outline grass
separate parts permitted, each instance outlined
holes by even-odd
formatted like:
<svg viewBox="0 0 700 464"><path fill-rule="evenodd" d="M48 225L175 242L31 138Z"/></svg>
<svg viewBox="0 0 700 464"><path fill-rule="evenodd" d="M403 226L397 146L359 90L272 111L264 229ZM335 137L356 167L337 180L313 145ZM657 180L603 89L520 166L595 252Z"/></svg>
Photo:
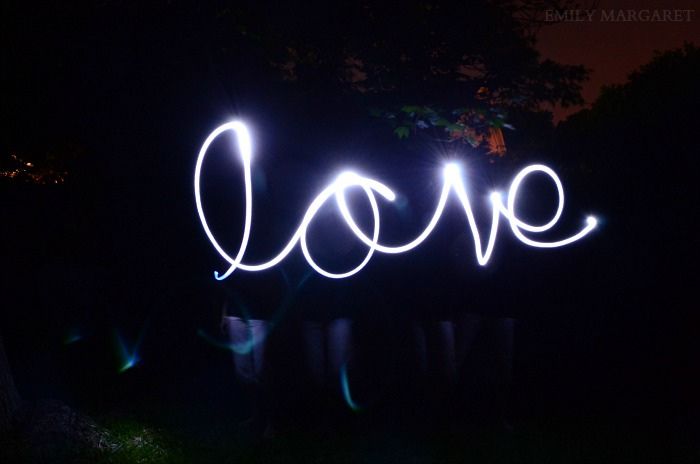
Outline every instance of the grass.
<svg viewBox="0 0 700 464"><path fill-rule="evenodd" d="M78 457L61 462L101 464L128 464L283 463L449 463L454 462L487 463L562 463L613 462L617 463L672 462L684 463L700 462L700 454L690 438L673 433L665 437L653 432L592 423L565 424L543 423L520 423L513 433L506 433L501 430L473 429L452 429L430 434L398 431L400 424L380 424L363 423L359 426L337 430L330 427L305 428L298 425L283 432L273 439L254 442L236 437L234 427L199 421L191 421L184 425L171 424L165 427L154 426L132 417L105 417L98 421L104 429L108 445L97 452L89 450ZM13 459L20 455L7 452L20 449L5 437L0 437L0 463L27 462Z"/></svg>
<svg viewBox="0 0 700 464"><path fill-rule="evenodd" d="M112 447L96 456L92 456L92 462L99 464L177 464L187 462L179 445L169 434L162 430L148 426L136 420L128 418L116 419L107 417L102 423L110 437Z"/></svg>

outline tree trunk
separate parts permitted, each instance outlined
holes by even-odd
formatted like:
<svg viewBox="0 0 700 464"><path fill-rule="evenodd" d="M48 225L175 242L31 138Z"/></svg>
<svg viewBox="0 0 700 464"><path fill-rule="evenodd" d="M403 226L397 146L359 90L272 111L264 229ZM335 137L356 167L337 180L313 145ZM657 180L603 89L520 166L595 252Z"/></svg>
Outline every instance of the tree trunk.
<svg viewBox="0 0 700 464"><path fill-rule="evenodd" d="M7 430L10 426L12 417L19 406L20 399L12 377L9 364L6 357L1 336L0 339L0 431Z"/></svg>

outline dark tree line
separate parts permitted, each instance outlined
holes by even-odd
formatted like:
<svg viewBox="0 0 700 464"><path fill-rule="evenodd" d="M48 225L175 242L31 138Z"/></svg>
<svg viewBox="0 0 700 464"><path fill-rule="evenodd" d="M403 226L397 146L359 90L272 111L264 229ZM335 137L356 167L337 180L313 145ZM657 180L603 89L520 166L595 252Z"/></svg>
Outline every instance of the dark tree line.
<svg viewBox="0 0 700 464"><path fill-rule="evenodd" d="M309 96L322 94L328 105L361 106L389 122L400 139L425 128L437 138L464 141L476 146L488 139L492 152L502 140L501 128L511 128L509 112L535 112L544 104L569 106L582 103L581 84L588 77L584 66L562 64L541 57L535 47L538 30L547 24L542 20L546 10L581 7L583 2L552 0L529 2L510 0L478 0L462 2L440 0L403 2L355 2L336 4L321 2L292 2L274 7L266 2L246 2L220 9L216 23L213 62L220 63L223 76L263 70Z"/></svg>

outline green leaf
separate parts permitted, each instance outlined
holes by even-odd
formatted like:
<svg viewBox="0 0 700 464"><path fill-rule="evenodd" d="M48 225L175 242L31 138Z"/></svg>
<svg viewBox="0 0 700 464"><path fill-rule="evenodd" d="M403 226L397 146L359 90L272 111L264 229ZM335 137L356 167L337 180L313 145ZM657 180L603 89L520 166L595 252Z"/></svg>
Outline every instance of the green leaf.
<svg viewBox="0 0 700 464"><path fill-rule="evenodd" d="M438 118L434 123L435 126L439 126L440 127L449 125L450 123L447 119L443 118Z"/></svg>
<svg viewBox="0 0 700 464"><path fill-rule="evenodd" d="M408 105L401 107L401 111L407 113L415 113L420 111L420 107L418 106Z"/></svg>
<svg viewBox="0 0 700 464"><path fill-rule="evenodd" d="M394 129L394 133L396 134L399 139L407 138L409 136L410 132L410 131L409 127L405 126L400 126Z"/></svg>

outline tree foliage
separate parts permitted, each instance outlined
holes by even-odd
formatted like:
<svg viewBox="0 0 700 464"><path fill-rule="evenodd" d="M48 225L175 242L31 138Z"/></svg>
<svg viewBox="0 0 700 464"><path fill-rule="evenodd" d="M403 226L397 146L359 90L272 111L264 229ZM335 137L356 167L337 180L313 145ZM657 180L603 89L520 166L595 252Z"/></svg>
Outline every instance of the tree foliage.
<svg viewBox="0 0 700 464"><path fill-rule="evenodd" d="M506 116L509 109L535 110L545 103L567 106L581 103L581 83L586 79L587 71L581 66L566 65L542 59L535 48L536 32L543 23L542 16L547 9L569 8L576 3L566 0L540 0L534 3L511 0L477 0L466 2L436 0L400 2L360 2L337 5L327 2L318 2L270 7L264 3L245 4L222 11L220 15L223 37L233 32L256 46L260 55L283 79L320 92L360 96L377 109L374 113L390 121L397 136L405 137L413 131L437 127L452 140L461 140L474 145L495 129L507 128Z"/></svg>
<svg viewBox="0 0 700 464"><path fill-rule="evenodd" d="M626 83L604 87L591 108L575 114L559 130L564 138L579 137L582 143L590 144L602 139L609 149L627 152L630 147L676 147L680 152L688 153L690 146L684 142L694 135L695 119L688 117L696 112L699 91L697 83L700 76L700 48L687 42L683 47L662 53L657 53L651 61L630 74Z"/></svg>
<svg viewBox="0 0 700 464"><path fill-rule="evenodd" d="M569 166L586 174L589 190L601 192L607 203L613 204L628 215L630 206L645 210L637 218L645 225L650 211L667 211L678 207L680 215L685 215L687 210L679 206L688 204L687 188L696 181L689 179L697 171L697 152L695 139L697 103L700 99L700 89L697 84L700 79L700 47L686 43L682 48L659 53L648 63L630 74L627 83L605 87L590 109L583 110L573 115L557 127L556 151Z"/></svg>

